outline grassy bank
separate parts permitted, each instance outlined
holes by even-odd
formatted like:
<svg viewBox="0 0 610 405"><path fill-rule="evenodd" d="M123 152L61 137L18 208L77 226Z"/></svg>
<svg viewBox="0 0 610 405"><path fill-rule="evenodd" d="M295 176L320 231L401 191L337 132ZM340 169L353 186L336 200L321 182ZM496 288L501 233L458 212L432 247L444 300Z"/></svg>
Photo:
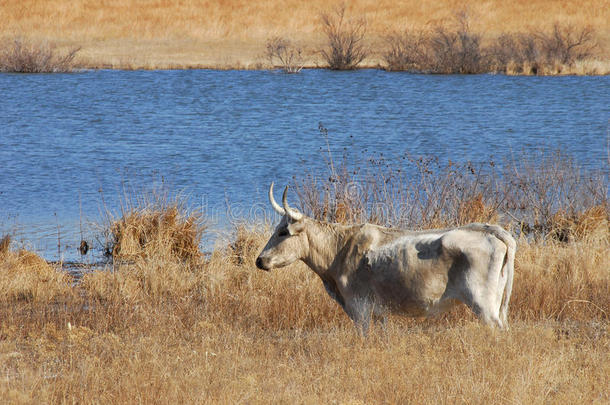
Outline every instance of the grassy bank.
<svg viewBox="0 0 610 405"><path fill-rule="evenodd" d="M514 289L509 314L512 328L505 333L482 326L464 306L431 320L391 317L385 325L375 324L368 338L360 337L338 305L328 297L319 279L301 263L268 273L257 270L253 263L271 231L267 225L237 226L230 242L218 244L209 257L194 249L206 229L200 213L171 198L139 199L108 220L106 228L114 263L106 269L89 272L76 282L31 253L11 247L7 239L0 246L0 342L0 396L12 403L125 402L164 403L252 402L425 403L454 402L483 403L608 403L610 286L608 178L577 169L571 161L559 155L517 162L500 177L470 164L434 167L434 160L414 159L412 163L417 169L409 184L379 158L359 172L329 158L329 173L295 180L302 210L316 217L351 223L365 217L374 222L416 227L445 226L477 220L500 222L518 236ZM372 202L377 194L399 208L382 211Z"/></svg>
<svg viewBox="0 0 610 405"><path fill-rule="evenodd" d="M0 19L4 22L0 30L0 37L9 38L20 36L36 41L49 41L66 50L81 47L77 60L79 66L97 68L231 68L254 69L266 67L265 44L270 37L279 36L290 39L306 50L304 63L306 67L322 66L324 61L318 51L326 41L319 16L337 5L321 1L305 2L291 1L280 3L265 0L217 2L199 1L151 1L138 0L94 2L84 0L48 2L40 0L29 0L16 2L2 1L0 9ZM496 38L502 34L551 29L554 23L575 26L578 30L591 25L600 46L591 62L574 69L572 73L607 73L610 48L610 13L604 1L562 2L543 0L505 2L499 1L484 2L445 0L434 2L419 2L410 0L405 2L359 0L349 3L348 15L366 20L366 41L373 51L363 62L362 67L376 67L383 63L384 39L389 33L411 29L425 29L451 19L456 11L465 9L473 18L472 29L488 38Z"/></svg>

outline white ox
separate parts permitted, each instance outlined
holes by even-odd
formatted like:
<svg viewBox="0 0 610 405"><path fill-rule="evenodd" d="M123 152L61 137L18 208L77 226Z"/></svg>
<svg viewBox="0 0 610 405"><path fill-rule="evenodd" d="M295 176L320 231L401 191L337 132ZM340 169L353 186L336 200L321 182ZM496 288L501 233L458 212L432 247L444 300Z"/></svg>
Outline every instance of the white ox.
<svg viewBox="0 0 610 405"><path fill-rule="evenodd" d="M339 303L351 319L366 333L373 313L382 314L387 310L413 316L431 315L447 310L459 302L465 303L485 324L508 328L507 313L512 288L516 242L509 233L497 225L475 223L452 229L413 231L387 228L371 224L345 225L323 222L307 217L287 204L285 188L281 207L274 199L272 183L269 190L269 198L273 207L283 218L256 261L256 267L267 270L288 265L300 259L321 278L329 295Z"/></svg>

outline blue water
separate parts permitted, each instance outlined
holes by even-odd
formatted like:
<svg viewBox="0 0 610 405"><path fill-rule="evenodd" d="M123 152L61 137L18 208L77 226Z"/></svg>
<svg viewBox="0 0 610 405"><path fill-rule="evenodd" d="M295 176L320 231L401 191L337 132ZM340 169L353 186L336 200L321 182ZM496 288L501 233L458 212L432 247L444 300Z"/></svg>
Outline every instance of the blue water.
<svg viewBox="0 0 610 405"><path fill-rule="evenodd" d="M253 205L267 209L266 190L271 180L282 186L306 172L324 174L326 141L317 128L321 122L328 130L331 149L339 158L344 148L370 155L432 155L461 162L497 159L535 149L562 149L574 157L583 167L607 169L610 120L610 77L510 77L499 75L453 76L417 75L370 70L347 72L312 70L292 75L263 71L188 71L94 71L74 74L28 75L0 74L0 233L8 232L49 259L75 256L75 245L80 239L81 222L89 239L95 237L95 230L88 223L100 220L100 209L119 210L119 196L126 184L134 188L149 188L162 182L186 195L193 206L203 206L219 224L226 223L226 205L228 201L237 213L249 211ZM58 231L62 248L57 252Z"/></svg>

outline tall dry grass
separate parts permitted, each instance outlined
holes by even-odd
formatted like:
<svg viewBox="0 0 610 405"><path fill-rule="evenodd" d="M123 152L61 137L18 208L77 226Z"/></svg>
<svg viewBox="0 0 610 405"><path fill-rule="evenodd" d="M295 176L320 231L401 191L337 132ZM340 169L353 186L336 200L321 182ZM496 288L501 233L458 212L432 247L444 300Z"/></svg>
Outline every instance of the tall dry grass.
<svg viewBox="0 0 610 405"><path fill-rule="evenodd" d="M157 259L150 262L146 272L126 265L111 271L98 271L85 275L75 294L52 310L36 302L18 301L1 307L0 338L0 395L11 403L89 401L167 403L178 401L194 403L225 402L404 402L433 403L451 401L499 403L503 402L528 403L607 402L608 312L607 244L556 244L550 247L520 240L515 287L511 308L512 330L504 333L485 327L463 308L441 317L428 320L390 318L385 325L374 324L368 338L362 339L336 304L326 294L319 280L300 264L268 274L255 269L252 263L268 233L243 231L233 244L244 244L242 265L235 258L236 246L218 247L199 272L185 274L184 267Z"/></svg>
<svg viewBox="0 0 610 405"><path fill-rule="evenodd" d="M540 230L538 237L519 232L514 289L510 307L511 331L499 331L482 326L464 306L432 320L391 316L385 324L374 324L367 338L360 337L338 305L326 294L320 280L301 263L268 273L255 269L254 261L272 231L268 226L238 227L229 243L219 243L209 255L190 263L164 244L146 238L147 253L116 260L109 267L87 273L65 293L63 284L28 278L29 286L43 288L54 300L23 299L9 277L0 277L0 397L10 403L121 402L170 403L251 402L428 403L451 402L498 403L605 403L610 401L607 385L610 349L608 326L610 311L610 233L607 205L587 206L596 202L571 193L559 195L550 216L562 214L560 222L568 220L574 235L561 240L552 235L553 229ZM486 188L482 169L466 164L464 179L450 183L445 172L433 173L434 161L414 159L413 164L426 169L416 178L425 195L418 195L421 209L406 212L405 217L379 217L379 223L396 218L406 222L424 213L425 226L491 218L518 228L518 221L502 216L503 202L489 196L504 188L497 186ZM301 191L317 192L318 204L310 210L348 222L373 213L357 194L341 193L341 163L335 163L330 182L301 183ZM447 203L444 214L432 215L444 198L449 201L462 194L433 193L436 185L466 185L465 204ZM192 213L182 204L155 204L137 209L163 219L177 209L179 218L188 219ZM0 267L14 278L30 271L4 243ZM189 237L183 221L171 222L172 232L143 232L162 239ZM505 175L519 173L520 178L497 179L493 181L522 181L525 167L537 167L532 161L507 171ZM115 221L143 223L126 209ZM460 177L462 165L452 164L453 176ZM376 158L374 164L388 174L383 162ZM387 190L378 183L371 190ZM574 216L563 215L572 206ZM41 268L47 264L38 257Z"/></svg>
<svg viewBox="0 0 610 405"><path fill-rule="evenodd" d="M342 3L317 0L306 2L292 0L282 3L281 9L275 1L265 0L248 1L236 0L221 2L186 0L181 1L113 0L94 2L83 0L59 1L28 0L24 1L4 1L0 10L0 38L26 34L33 39L49 40L67 46L82 46L78 63L88 67L165 67L229 67L253 68L260 64L259 56L264 52L265 40L274 36L289 37L308 48L317 49L323 44L324 37L320 27L319 15ZM544 0L502 2L497 0L487 2L446 0L434 2L357 0L348 3L349 14L367 19L367 32L374 47L386 33L403 29L407 25L419 30L450 18L456 9L467 9L475 18L472 29L493 38L508 32L526 32L534 28L546 29L555 21L581 28L590 25L597 34L603 53L594 56L607 62L607 53L610 48L609 12L603 1L595 0L561 2ZM364 64L369 67L379 65L379 58L371 58ZM312 58L307 61L307 66L316 66L318 59ZM606 65L595 69L608 69Z"/></svg>
<svg viewBox="0 0 610 405"><path fill-rule="evenodd" d="M105 224L102 228L105 234L107 253L116 261L132 261L138 259L146 259L158 257L171 258L187 263L195 262L202 258L199 248L206 226L203 213L199 210L188 208L179 196L171 197L167 189L163 188L137 194L133 191L124 191L121 205L120 216L109 211L106 212Z"/></svg>
<svg viewBox="0 0 610 405"><path fill-rule="evenodd" d="M46 304L69 297L73 292L71 286L72 279L67 273L52 267L43 259L34 253L25 249L14 251L10 249L11 237L7 235L0 239L0 302L24 301Z"/></svg>

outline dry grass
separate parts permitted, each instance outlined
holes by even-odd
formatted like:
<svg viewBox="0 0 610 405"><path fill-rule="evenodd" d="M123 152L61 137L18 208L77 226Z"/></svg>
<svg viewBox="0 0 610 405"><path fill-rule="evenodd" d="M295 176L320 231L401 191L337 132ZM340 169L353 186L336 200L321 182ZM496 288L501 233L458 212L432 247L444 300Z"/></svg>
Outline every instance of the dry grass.
<svg viewBox="0 0 610 405"><path fill-rule="evenodd" d="M0 240L0 302L23 301L46 304L70 296L73 292L71 286L71 277L65 272L53 268L43 259L34 253L21 248L16 252L10 250L11 238L7 235Z"/></svg>
<svg viewBox="0 0 610 405"><path fill-rule="evenodd" d="M276 2L265 0L248 1L236 0L221 2L186 0L181 1L113 0L98 2L82 0L62 0L51 3L42 0L6 1L0 3L1 37L24 35L32 39L53 41L62 46L83 46L78 60L85 67L169 68L174 67L228 67L255 68L260 65L266 39L275 36L289 37L310 49L319 49L324 40L320 25L319 15L339 4L317 0L306 2L291 0L278 7ZM526 32L533 28L547 29L556 21L562 24L571 24L578 28L591 25L603 50L596 57L607 62L610 48L610 16L606 2L602 0L588 0L581 2L560 2L545 0L503 2L496 0L488 2L447 0L434 2L357 0L349 3L349 15L365 17L372 46L388 32L404 29L406 25L419 29L450 18L456 10L466 8L475 18L472 29L492 38L507 32ZM311 55L305 66L314 66L321 61ZM365 60L364 66L377 66L379 60L372 58ZM610 71L606 62L603 69Z"/></svg>
<svg viewBox="0 0 610 405"><path fill-rule="evenodd" d="M518 248L516 281L511 309L512 329L507 332L487 329L463 308L442 317L429 320L390 318L385 326L376 324L367 338L361 338L335 303L326 295L320 281L301 264L269 273L256 270L252 263L267 234L242 231L233 246L218 249L198 271L187 271L171 258L149 260L143 267L122 265L111 271L99 271L86 275L74 294L52 309L38 302L14 301L0 306L0 395L11 403L118 402L172 403L249 402L429 403L450 402L503 403L606 403L610 398L606 388L610 339L608 333L609 292L607 241L574 243L549 245L521 240ZM236 243L243 244L241 265L235 258Z"/></svg>
<svg viewBox="0 0 610 405"><path fill-rule="evenodd" d="M574 195L575 187L566 187L569 191L551 213L557 226L534 238L520 232L516 258L515 281L510 309L511 331L499 331L482 326L464 306L434 319L414 319L391 316L385 324L374 324L367 338L361 337L336 303L327 296L320 280L301 263L268 273L256 269L253 263L272 230L265 226L237 228L231 241L218 245L209 256L191 262L176 254L167 239L186 237L178 233L142 232L158 235L166 242L138 244L129 261L116 259L112 267L87 273L78 284L45 281L49 274L61 275L32 253L10 251L8 241L0 244L0 398L9 403L219 403L446 403L608 403L610 296L610 234L608 205L601 205ZM449 204L456 218L442 215L422 217L431 223L449 220L454 223L492 216L502 220L500 205L492 205L489 195L502 187L486 188L480 180L461 205ZM319 184L307 189L327 203L328 214L350 221L351 215L369 215L367 205L359 205L361 194L324 193ZM178 219L191 217L183 204L164 204L144 217L162 218L176 206ZM427 175L418 179L432 191L445 178L427 174L433 163L415 160ZM32 272L32 263L47 276L28 280L29 294L12 281ZM124 210L123 224L156 222L132 219L134 210ZM339 164L329 188L346 179ZM561 241L551 234L557 229L569 229L570 237ZM524 179L527 166L519 165L517 182ZM465 164L465 170L475 177L479 170ZM190 235L188 226L171 226ZM434 193L430 207L440 207ZM539 187L550 182L537 177ZM332 198L343 195L340 205ZM440 193L448 201L455 197Z"/></svg>
<svg viewBox="0 0 610 405"><path fill-rule="evenodd" d="M131 198L127 197L123 203L122 214L120 218L114 219L112 214L108 213L107 218L108 237L107 248L114 260L120 261L161 257L166 258L170 257L180 261L190 263L198 261L201 257L199 246L206 227L203 220L203 214L196 210L189 211L178 198L170 199L164 191L154 191L138 198Z"/></svg>

